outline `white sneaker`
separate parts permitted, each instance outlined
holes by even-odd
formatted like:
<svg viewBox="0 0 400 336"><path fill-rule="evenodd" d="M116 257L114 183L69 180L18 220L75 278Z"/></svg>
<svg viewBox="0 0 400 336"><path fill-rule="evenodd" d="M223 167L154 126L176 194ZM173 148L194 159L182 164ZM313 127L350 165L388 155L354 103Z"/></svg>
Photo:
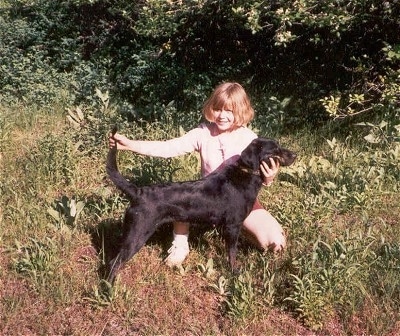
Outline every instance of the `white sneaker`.
<svg viewBox="0 0 400 336"><path fill-rule="evenodd" d="M168 250L169 256L164 260L167 266L172 267L176 266L180 266L189 254L189 246L187 241L185 242L179 242L173 241L171 248Z"/></svg>

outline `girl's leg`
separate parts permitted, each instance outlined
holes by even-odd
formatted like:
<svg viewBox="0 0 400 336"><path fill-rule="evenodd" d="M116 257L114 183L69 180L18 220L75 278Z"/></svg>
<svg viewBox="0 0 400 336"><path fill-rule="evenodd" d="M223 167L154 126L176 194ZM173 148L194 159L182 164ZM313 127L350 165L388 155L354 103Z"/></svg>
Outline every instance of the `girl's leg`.
<svg viewBox="0 0 400 336"><path fill-rule="evenodd" d="M255 206L249 215L245 220L243 224L245 237L249 239L252 244L263 250L271 250L274 252L280 252L286 247L286 238L282 227L271 214L260 206Z"/></svg>
<svg viewBox="0 0 400 336"><path fill-rule="evenodd" d="M256 203L248 217L245 220L243 224L244 230L244 234L248 240L258 248L265 250L269 249L275 252L282 251L286 246L286 238L282 227L272 215L262 207L260 203L257 200ZM173 240L171 248L168 251L169 254L165 261L168 266L179 266L185 260L189 253L188 237L189 231L189 223L177 222L174 225Z"/></svg>
<svg viewBox="0 0 400 336"><path fill-rule="evenodd" d="M174 222L173 236L173 240L172 245L168 251L169 254L165 260L166 264L171 267L175 266L179 266L186 258L189 253L188 237L189 231L189 224L182 222Z"/></svg>
<svg viewBox="0 0 400 336"><path fill-rule="evenodd" d="M184 222L175 222L173 226L173 232L178 235L188 235L189 233L189 224Z"/></svg>

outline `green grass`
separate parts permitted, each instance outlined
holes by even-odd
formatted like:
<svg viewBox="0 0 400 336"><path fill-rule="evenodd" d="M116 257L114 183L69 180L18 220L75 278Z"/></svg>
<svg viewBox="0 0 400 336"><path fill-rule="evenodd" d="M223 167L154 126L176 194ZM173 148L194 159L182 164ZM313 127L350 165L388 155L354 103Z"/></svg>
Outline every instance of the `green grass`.
<svg viewBox="0 0 400 336"><path fill-rule="evenodd" d="M127 123L119 119L110 107L97 110L83 109L74 126L68 123L66 117L77 111L55 107L52 111L30 110L20 106L0 109L0 168L2 172L0 182L0 335L37 335L54 334L77 335L262 335L393 335L399 332L400 269L399 216L399 143L371 145L356 136L344 138L327 127L319 131L299 130L294 135L280 135L280 141L300 155L294 167L282 169L276 184L260 193L262 202L283 225L288 235L288 247L282 255L261 254L242 240L239 256L243 269L238 277L232 277L225 259L223 243L215 231L203 234L194 228L190 241L192 252L181 269L169 269L161 263L171 240L171 227L161 228L144 248L122 270L113 289L100 280L99 270L118 234L122 216L127 203L107 179L104 167L107 150L106 134L111 125L118 122L125 133L140 139L165 139L180 133L171 114L157 123ZM198 177L199 166L196 155L166 160L124 153L119 156L121 170L144 184L172 180L186 180Z"/></svg>

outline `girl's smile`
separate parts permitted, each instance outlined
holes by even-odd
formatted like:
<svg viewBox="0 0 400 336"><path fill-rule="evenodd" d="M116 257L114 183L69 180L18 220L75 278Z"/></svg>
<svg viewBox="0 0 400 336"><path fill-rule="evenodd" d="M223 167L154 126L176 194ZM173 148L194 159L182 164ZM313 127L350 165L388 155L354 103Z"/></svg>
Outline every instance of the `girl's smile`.
<svg viewBox="0 0 400 336"><path fill-rule="evenodd" d="M229 131L233 129L234 123L234 116L233 111L226 109L221 109L219 110L213 110L214 120L214 121L217 126L219 131L222 132Z"/></svg>

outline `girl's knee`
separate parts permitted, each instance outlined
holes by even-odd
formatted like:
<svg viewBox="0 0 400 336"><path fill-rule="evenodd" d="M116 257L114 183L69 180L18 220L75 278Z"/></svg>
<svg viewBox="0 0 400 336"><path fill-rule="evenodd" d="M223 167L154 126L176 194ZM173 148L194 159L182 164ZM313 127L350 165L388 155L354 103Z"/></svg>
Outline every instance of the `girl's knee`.
<svg viewBox="0 0 400 336"><path fill-rule="evenodd" d="M252 211L252 212L246 220L245 219L244 225L245 229L254 237L254 240L257 246L263 250L268 250L272 251L276 253L281 252L286 246L286 237L284 231L282 227L270 213L263 209Z"/></svg>
<svg viewBox="0 0 400 336"><path fill-rule="evenodd" d="M266 251L268 250L277 253L281 252L285 249L286 245L286 238L284 233L283 230L282 231L271 234L271 233L266 237L264 239L261 243L262 249Z"/></svg>

